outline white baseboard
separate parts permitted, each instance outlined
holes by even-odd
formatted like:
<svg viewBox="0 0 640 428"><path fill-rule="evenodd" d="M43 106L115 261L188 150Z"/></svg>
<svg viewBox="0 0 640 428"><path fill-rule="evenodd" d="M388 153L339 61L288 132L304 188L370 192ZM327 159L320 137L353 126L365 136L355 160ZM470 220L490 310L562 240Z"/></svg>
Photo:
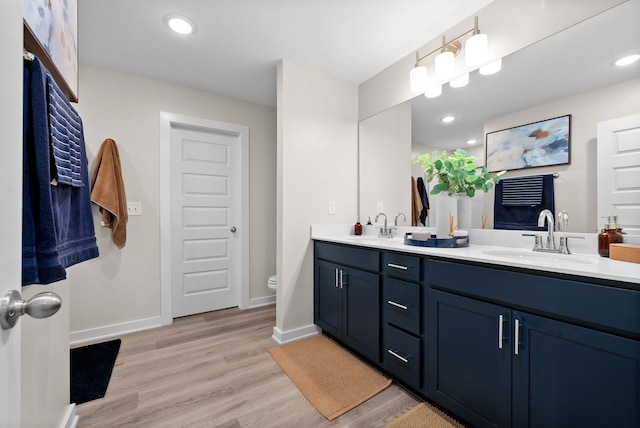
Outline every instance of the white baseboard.
<svg viewBox="0 0 640 428"><path fill-rule="evenodd" d="M318 334L322 331L318 326L314 325L307 326L296 329L283 332L276 327L273 328L273 333L272 337L278 344L282 344L290 342Z"/></svg>
<svg viewBox="0 0 640 428"><path fill-rule="evenodd" d="M251 308L255 308L268 305L275 304L276 302L276 296L274 295L269 295L271 296L267 296L256 298L250 299L249 304L247 309Z"/></svg>
<svg viewBox="0 0 640 428"><path fill-rule="evenodd" d="M129 333L160 327L162 324L160 316L146 319L111 325L73 332L70 333L70 344L73 345L85 342L114 337Z"/></svg>
<svg viewBox="0 0 640 428"><path fill-rule="evenodd" d="M73 404L68 405L63 419L59 427L62 428L76 428L80 417L76 413L76 407L75 403L71 403Z"/></svg>

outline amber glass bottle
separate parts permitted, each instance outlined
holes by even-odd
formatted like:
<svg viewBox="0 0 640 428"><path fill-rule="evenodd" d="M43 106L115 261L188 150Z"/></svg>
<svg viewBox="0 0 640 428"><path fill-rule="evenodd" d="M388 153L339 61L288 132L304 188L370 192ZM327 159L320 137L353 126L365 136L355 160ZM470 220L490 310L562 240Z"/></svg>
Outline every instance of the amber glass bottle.
<svg viewBox="0 0 640 428"><path fill-rule="evenodd" d="M608 223L606 223L604 228L598 236L598 252L600 256L605 257L610 257L610 243L622 243L623 239L622 228L617 222L617 216L608 216Z"/></svg>

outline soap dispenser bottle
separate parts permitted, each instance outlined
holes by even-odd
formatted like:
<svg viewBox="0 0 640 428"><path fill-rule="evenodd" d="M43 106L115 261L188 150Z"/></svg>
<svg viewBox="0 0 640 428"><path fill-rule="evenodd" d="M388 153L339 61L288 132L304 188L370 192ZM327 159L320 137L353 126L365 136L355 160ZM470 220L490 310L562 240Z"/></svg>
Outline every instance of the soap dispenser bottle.
<svg viewBox="0 0 640 428"><path fill-rule="evenodd" d="M359 217L358 215L356 224L354 226L354 235L358 235L356 236L362 235L362 226L359 219Z"/></svg>
<svg viewBox="0 0 640 428"><path fill-rule="evenodd" d="M610 243L622 243L623 239L622 228L617 222L617 216L609 216L604 228L598 236L598 252L600 256L605 257L609 257L610 253Z"/></svg>

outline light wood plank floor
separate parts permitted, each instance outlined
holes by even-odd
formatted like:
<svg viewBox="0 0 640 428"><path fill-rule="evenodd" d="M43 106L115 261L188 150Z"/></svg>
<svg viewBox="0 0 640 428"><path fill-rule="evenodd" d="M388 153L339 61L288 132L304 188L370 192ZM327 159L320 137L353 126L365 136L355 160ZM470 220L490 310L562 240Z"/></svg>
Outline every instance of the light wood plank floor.
<svg viewBox="0 0 640 428"><path fill-rule="evenodd" d="M244 311L235 308L176 319L172 325L122 336L122 342L106 397L76 406L80 419L78 428L123 427L205 427L210 428L267 427L383 427L416 405L417 401L395 384L358 407L330 423L312 407L269 355L267 349L277 345L271 338L275 317L275 306L268 306Z"/></svg>

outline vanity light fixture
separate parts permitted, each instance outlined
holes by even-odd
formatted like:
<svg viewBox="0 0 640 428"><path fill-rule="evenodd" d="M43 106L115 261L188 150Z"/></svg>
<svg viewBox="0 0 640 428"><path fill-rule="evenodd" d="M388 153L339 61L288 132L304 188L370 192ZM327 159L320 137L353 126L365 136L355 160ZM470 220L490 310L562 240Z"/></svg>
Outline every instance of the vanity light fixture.
<svg viewBox="0 0 640 428"><path fill-rule="evenodd" d="M500 58L479 68L479 73L482 75L491 75L496 73L500 71L502 66L502 58Z"/></svg>
<svg viewBox="0 0 640 428"><path fill-rule="evenodd" d="M164 20L165 24L172 30L177 33L183 35L190 35L195 33L196 29L195 23L186 17L174 14L164 16Z"/></svg>
<svg viewBox="0 0 640 428"><path fill-rule="evenodd" d="M435 98L441 95L442 93L442 85L438 85L434 87L429 89L424 92L424 96L428 98Z"/></svg>
<svg viewBox="0 0 640 428"><path fill-rule="evenodd" d="M624 66L632 64L640 60L640 54L632 54L634 55L629 55L619 59L614 63L617 66Z"/></svg>
<svg viewBox="0 0 640 428"><path fill-rule="evenodd" d="M446 124L453 122L455 120L455 116L450 115L441 118L441 121Z"/></svg>
<svg viewBox="0 0 640 428"><path fill-rule="evenodd" d="M454 79L449 82L450 87L454 88L458 88L466 86L469 82L469 73L466 73Z"/></svg>
<svg viewBox="0 0 640 428"><path fill-rule="evenodd" d="M453 75L455 71L455 58L462 49L461 39L467 38L464 48L465 52L465 65L469 67L475 67L485 62L487 57L488 47L488 38L486 34L480 33L478 25L478 18L476 15L474 27L448 42L446 40L445 36L442 37L442 45L436 49L421 57L418 50L416 53L416 60L414 69L410 73L410 80L412 91L421 92L425 90L427 84L427 73L426 66L420 64L425 60L435 54L437 54L434 61L435 65L435 79L442 82L448 81Z"/></svg>

